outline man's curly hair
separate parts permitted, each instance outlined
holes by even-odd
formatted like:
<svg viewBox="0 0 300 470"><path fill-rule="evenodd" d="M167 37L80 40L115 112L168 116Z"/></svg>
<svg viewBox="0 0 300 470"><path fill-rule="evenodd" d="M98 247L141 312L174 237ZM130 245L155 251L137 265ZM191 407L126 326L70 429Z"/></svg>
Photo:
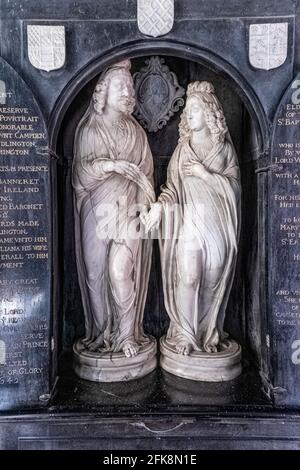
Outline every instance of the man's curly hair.
<svg viewBox="0 0 300 470"><path fill-rule="evenodd" d="M115 75L118 76L122 75L126 77L127 75L131 82L132 80L130 70L131 65L129 60L125 60L121 62L116 64L109 68L101 75L99 80L96 86L92 97L93 107L97 114L102 115L104 110L107 98L108 89L110 81ZM135 101L134 97L135 93L133 86L132 88L132 95L128 99L128 114L132 113L135 105Z"/></svg>

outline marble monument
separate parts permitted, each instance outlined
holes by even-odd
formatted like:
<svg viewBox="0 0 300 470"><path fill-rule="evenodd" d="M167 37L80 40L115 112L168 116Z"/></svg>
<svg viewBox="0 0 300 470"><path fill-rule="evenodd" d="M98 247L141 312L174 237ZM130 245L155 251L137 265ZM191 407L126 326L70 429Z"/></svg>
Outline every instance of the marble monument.
<svg viewBox="0 0 300 470"><path fill-rule="evenodd" d="M169 372L189 379L205 381L218 381L231 380L241 373L241 348L223 329L226 307L233 280L237 255L240 220L240 200L241 194L239 166L236 153L228 131L223 110L211 83L203 81L191 83L188 87L186 106L182 115L179 129L180 139L169 164L166 184L162 188L157 204L153 204L150 213L142 216L147 231L160 227L159 235L165 306L170 318L170 324L167 334L160 340L161 354L161 366Z"/></svg>
<svg viewBox="0 0 300 470"><path fill-rule="evenodd" d="M75 227L77 267L85 321L85 336L74 344L74 365L76 373L81 377L90 380L107 382L129 380L144 376L156 367L156 341L143 333L143 316L151 262L152 242L134 230L137 213L145 211L155 199L153 187L153 161L145 132L131 115L135 103L133 82L130 72L130 61L126 60L107 69L100 77L89 106L76 130L72 179L75 198Z"/></svg>

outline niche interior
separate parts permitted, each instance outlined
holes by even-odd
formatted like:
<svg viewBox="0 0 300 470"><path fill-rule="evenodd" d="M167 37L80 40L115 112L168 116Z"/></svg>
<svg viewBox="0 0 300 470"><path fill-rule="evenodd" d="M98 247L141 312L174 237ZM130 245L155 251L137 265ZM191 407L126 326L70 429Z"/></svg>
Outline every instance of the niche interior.
<svg viewBox="0 0 300 470"><path fill-rule="evenodd" d="M149 57L159 55L176 75L180 85L185 89L190 82L197 80L211 81L223 106L229 130L238 155L242 182L242 221L237 268L226 315L226 329L243 347L243 375L232 382L218 384L193 382L173 376L159 370L142 379L122 384L98 384L77 379L72 370L72 346L74 341L84 333L83 315L76 267L73 222L73 198L71 182L71 173L75 130L88 105L101 70L69 100L60 127L56 144L56 153L60 156L54 176L57 199L57 269L59 282L56 288L56 301L58 313L59 379L55 400L57 405L68 404L72 406L126 406L130 405L165 407L173 404L177 406L204 405L257 404L264 402L259 376L262 360L261 333L264 327L260 309L262 301L261 274L261 258L259 250L259 220L260 216L256 168L261 149L259 127L245 105L242 89L229 76L212 66L180 57L155 54L132 59L132 73L140 71ZM168 327L168 317L164 307L158 245L155 240L151 274L144 320L145 331L160 339ZM165 180L168 163L178 141L178 127L183 107L179 109L161 130L154 132L146 131L153 155L155 171L155 188L158 195L160 186Z"/></svg>

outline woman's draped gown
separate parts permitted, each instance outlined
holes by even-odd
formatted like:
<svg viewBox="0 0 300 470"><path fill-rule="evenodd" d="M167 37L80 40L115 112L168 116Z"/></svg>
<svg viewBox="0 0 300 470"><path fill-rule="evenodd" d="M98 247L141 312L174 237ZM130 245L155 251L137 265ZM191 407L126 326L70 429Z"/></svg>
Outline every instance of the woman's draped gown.
<svg viewBox="0 0 300 470"><path fill-rule="evenodd" d="M127 341L134 341L140 344L148 341L143 332L143 314L147 291L150 268L152 247L151 240L140 239L132 241L127 237L127 225L131 220L126 209L137 203L149 206L155 199L152 180L153 172L153 164L152 157L145 133L138 123L130 116L123 119L113 138L104 124L102 117L95 114L82 119L76 131L72 180L74 192L76 259L85 320L85 337L82 344L95 344L100 346L100 350L116 352L121 351ZM118 256L119 250L123 250L133 267L132 284L126 295L126 301L118 297L115 281L110 277L109 266L113 261L115 272L118 277L118 263L123 259ZM116 173L105 173L95 166L100 162L119 159L138 165L140 177L135 181ZM118 221L118 230L116 234L116 221Z"/></svg>
<svg viewBox="0 0 300 470"><path fill-rule="evenodd" d="M195 350L211 352L211 346L216 347L225 336L223 329L225 311L234 276L239 230L239 208L240 194L239 171L236 153L229 136L223 143L216 144L208 154L201 156L196 154L188 139L178 145L169 163L167 181L158 200L163 204L163 223L160 235L160 248L165 306L171 321L167 335L167 342L173 346L181 342L190 343ZM179 257L183 255L181 238L187 235L188 230L195 237L193 245L198 250L199 268L199 277L193 292L194 312L188 312L182 307L178 292L178 286L181 278ZM182 164L197 161L203 164L210 173L210 178L206 179L195 176L183 176ZM174 204L178 205L174 211Z"/></svg>

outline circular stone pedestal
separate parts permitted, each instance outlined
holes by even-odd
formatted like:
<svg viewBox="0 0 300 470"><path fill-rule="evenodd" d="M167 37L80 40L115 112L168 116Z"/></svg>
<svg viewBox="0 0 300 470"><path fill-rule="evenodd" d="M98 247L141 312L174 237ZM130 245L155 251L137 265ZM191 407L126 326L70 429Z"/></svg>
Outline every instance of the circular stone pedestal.
<svg viewBox="0 0 300 470"><path fill-rule="evenodd" d="M160 349L161 355L160 360L160 364L163 369L172 374L177 376L196 381L215 382L220 382L232 380L240 375L242 370L241 361L241 347L234 341L230 339L230 346L225 350L221 352L213 353L198 352L192 351L189 356L182 355L177 353L175 347L173 347L166 342L165 336L160 339Z"/></svg>
<svg viewBox="0 0 300 470"><path fill-rule="evenodd" d="M138 353L135 357L126 357L123 352L114 353L92 352L88 351L82 344L80 340L73 345L73 365L75 372L80 378L97 382L117 382L134 380L145 376L153 371L157 365L157 343L154 338L150 338L150 342L141 346Z"/></svg>

